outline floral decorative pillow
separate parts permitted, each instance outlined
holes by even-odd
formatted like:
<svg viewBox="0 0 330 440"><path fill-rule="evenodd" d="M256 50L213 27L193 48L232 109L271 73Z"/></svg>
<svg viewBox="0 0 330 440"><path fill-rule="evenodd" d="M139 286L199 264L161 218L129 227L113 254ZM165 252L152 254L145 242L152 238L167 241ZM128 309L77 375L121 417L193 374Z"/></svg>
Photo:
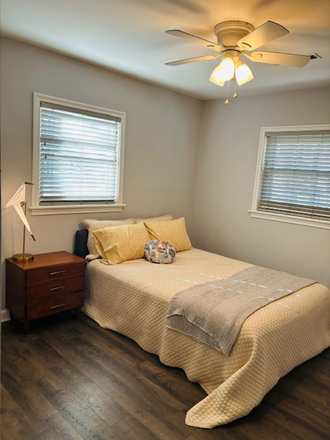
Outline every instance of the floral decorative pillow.
<svg viewBox="0 0 330 440"><path fill-rule="evenodd" d="M145 256L148 261L159 264L169 264L173 262L175 258L176 252L174 248L168 241L152 240L147 243L144 248L145 252Z"/></svg>

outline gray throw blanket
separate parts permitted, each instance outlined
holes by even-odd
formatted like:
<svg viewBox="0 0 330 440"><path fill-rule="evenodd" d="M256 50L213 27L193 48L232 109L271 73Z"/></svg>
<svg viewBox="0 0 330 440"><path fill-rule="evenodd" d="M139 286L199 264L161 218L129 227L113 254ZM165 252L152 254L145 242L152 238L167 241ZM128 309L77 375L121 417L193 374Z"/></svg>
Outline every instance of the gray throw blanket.
<svg viewBox="0 0 330 440"><path fill-rule="evenodd" d="M199 284L178 293L173 296L169 305L166 320L166 326L182 333L229 355L246 318L260 308L272 302L317 282L313 280L298 277L282 272L257 266L254 266L243 270L228 278L217 278L213 281L203 284Z"/></svg>

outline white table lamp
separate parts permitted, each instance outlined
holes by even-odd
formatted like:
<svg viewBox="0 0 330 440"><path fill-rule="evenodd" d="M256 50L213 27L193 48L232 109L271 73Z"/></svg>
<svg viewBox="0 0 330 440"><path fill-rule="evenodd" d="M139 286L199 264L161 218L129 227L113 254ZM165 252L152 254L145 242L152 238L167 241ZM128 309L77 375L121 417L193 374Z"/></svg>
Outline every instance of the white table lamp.
<svg viewBox="0 0 330 440"><path fill-rule="evenodd" d="M4 209L8 208L11 206L13 206L23 223L23 253L15 254L12 258L16 261L25 262L30 261L34 259L33 255L25 252L25 234L26 228L35 242L35 238L26 217L26 207L27 203L25 200L25 188L26 184L33 185L33 183L28 182L24 182L15 193L5 206ZM22 209L24 205L24 210Z"/></svg>

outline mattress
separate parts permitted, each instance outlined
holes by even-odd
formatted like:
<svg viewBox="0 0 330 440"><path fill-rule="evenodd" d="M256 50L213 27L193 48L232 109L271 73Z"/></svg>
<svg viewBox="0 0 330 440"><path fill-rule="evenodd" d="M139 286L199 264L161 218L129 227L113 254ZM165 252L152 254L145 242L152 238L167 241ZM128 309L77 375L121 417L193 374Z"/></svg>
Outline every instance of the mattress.
<svg viewBox="0 0 330 440"><path fill-rule="evenodd" d="M157 354L164 365L183 368L189 380L199 383L206 393L206 397L187 412L186 424L193 427L209 428L228 423L246 415L259 404L265 395L281 378L295 367L318 354L330 345L330 291L323 285L316 283L263 307L248 317L242 327L230 356L166 327L165 320L169 302L173 295L197 283L207 282L216 277L228 277L253 265L196 249L177 253L174 264L153 264L144 259L128 261L117 265L105 265L99 260L88 263L86 271L86 287L84 312L101 326L123 334L133 339L147 352Z"/></svg>

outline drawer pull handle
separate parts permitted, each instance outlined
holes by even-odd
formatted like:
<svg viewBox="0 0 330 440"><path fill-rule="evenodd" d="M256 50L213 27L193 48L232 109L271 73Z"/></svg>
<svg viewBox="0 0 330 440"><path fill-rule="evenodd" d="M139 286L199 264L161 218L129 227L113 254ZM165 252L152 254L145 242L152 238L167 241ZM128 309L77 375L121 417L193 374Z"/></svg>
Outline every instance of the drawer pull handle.
<svg viewBox="0 0 330 440"><path fill-rule="evenodd" d="M50 288L50 292L51 291L59 290L65 288L65 286L60 286L56 287Z"/></svg>
<svg viewBox="0 0 330 440"><path fill-rule="evenodd" d="M51 276L63 273L66 271L64 270L60 270L62 271L55 271L50 273Z"/></svg>
<svg viewBox="0 0 330 440"><path fill-rule="evenodd" d="M57 305L55 305L50 308L53 309L60 307L65 306L65 303Z"/></svg>

